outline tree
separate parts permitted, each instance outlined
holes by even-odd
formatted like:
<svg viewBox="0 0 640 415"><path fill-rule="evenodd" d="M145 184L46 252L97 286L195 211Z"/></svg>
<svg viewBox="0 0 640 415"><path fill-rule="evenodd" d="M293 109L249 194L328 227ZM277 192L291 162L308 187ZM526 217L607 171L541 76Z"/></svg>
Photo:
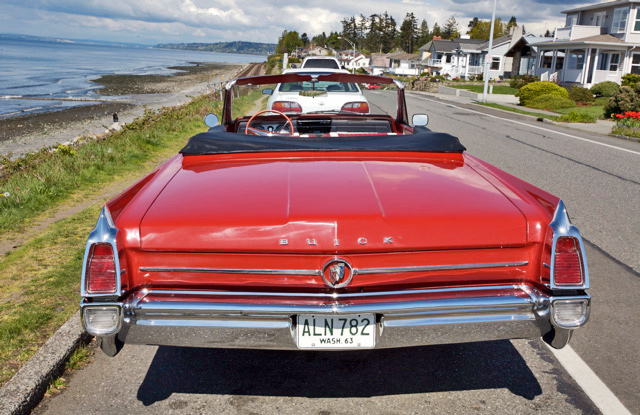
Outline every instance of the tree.
<svg viewBox="0 0 640 415"><path fill-rule="evenodd" d="M418 32L417 21L415 16L412 12L406 14L400 29L399 37L398 42L398 46L406 52L411 53L415 50Z"/></svg>
<svg viewBox="0 0 640 415"><path fill-rule="evenodd" d="M433 37L442 36L442 32L440 26L436 23L435 22L432 33L431 32L432 39Z"/></svg>
<svg viewBox="0 0 640 415"><path fill-rule="evenodd" d="M517 23L517 18L514 16L512 16L509 21L506 25L506 30L507 34L510 34L511 29L518 26Z"/></svg>
<svg viewBox="0 0 640 415"><path fill-rule="evenodd" d="M452 15L445 23L442 30L442 37L445 39L451 39L459 37L459 31L458 24L455 18Z"/></svg>
<svg viewBox="0 0 640 415"><path fill-rule="evenodd" d="M381 40L383 53L387 53L392 50L395 46L397 39L397 25L395 19L391 16L385 11L382 17L382 36Z"/></svg>
<svg viewBox="0 0 640 415"><path fill-rule="evenodd" d="M552 33L547 29L544 35L544 37L554 37Z"/></svg>
<svg viewBox="0 0 640 415"><path fill-rule="evenodd" d="M490 31L491 21L479 21L475 28L471 30L469 34L471 39L477 39L488 40L490 36ZM502 23L501 18L496 18L495 22L494 33L494 39L508 34L508 30L506 28L506 24Z"/></svg>
<svg viewBox="0 0 640 415"><path fill-rule="evenodd" d="M427 24L426 20L423 19L421 23L420 27L418 31L418 37L417 44L418 48L425 45L427 43L431 40L431 38L428 24Z"/></svg>
<svg viewBox="0 0 640 415"><path fill-rule="evenodd" d="M310 42L310 41L308 37L307 33L303 33L301 36L301 40L303 44L303 46L307 46Z"/></svg>
<svg viewBox="0 0 640 415"><path fill-rule="evenodd" d="M470 33L472 29L476 27L479 21L479 19L478 17L474 17L469 23L468 25L469 31L466 33L468 34Z"/></svg>
<svg viewBox="0 0 640 415"><path fill-rule="evenodd" d="M369 24L368 19L363 15L361 13L356 27L357 31L357 38L353 40L358 45L360 49L364 48L366 39L367 31Z"/></svg>
<svg viewBox="0 0 640 415"><path fill-rule="evenodd" d="M372 14L369 19L369 28L368 32L366 36L366 48L372 52L376 52L381 53L383 49L383 45L382 40L384 33L383 21L380 15L376 14Z"/></svg>

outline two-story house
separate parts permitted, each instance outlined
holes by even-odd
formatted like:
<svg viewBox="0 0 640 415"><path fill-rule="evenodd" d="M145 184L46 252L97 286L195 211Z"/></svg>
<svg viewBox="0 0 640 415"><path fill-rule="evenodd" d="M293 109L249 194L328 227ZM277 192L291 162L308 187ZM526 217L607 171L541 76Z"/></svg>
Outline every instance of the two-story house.
<svg viewBox="0 0 640 415"><path fill-rule="evenodd" d="M640 74L640 0L619 0L561 11L566 15L566 27L556 29L554 40L537 43L538 53L536 73L543 80L551 80L566 84L575 84L586 87L605 81L621 82L622 76L629 73Z"/></svg>

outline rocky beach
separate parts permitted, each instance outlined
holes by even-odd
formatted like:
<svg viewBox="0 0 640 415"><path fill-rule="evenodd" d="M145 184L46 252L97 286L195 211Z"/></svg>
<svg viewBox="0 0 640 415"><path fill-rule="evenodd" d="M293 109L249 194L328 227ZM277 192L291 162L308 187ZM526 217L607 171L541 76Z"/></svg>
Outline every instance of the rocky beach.
<svg viewBox="0 0 640 415"><path fill-rule="evenodd" d="M95 91L99 94L96 100L88 101L88 105L51 112L29 114L0 118L0 156L17 156L61 143L71 142L81 136L99 135L109 129L118 128L144 113L145 108L156 109L163 107L179 105L189 101L191 97L210 91L220 82L234 78L244 66L243 64L211 63L194 63L189 66L178 66L167 68L177 72L170 75L133 75L119 74L102 76L92 81L104 87ZM118 114L118 123L113 122L113 113ZM99 100L102 95L105 99Z"/></svg>

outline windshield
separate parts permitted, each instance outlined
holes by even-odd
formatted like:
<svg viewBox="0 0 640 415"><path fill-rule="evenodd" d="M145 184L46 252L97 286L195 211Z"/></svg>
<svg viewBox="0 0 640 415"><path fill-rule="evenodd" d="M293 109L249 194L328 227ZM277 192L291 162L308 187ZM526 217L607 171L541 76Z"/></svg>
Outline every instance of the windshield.
<svg viewBox="0 0 640 415"><path fill-rule="evenodd" d="M340 69L339 65L332 59L311 59L306 61L305 60L303 67L306 68L315 68L336 69Z"/></svg>

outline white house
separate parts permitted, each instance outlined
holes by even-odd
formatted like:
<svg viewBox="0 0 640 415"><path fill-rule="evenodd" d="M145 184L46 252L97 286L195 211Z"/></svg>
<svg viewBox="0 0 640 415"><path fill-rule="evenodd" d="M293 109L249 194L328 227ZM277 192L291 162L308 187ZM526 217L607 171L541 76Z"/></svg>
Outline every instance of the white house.
<svg viewBox="0 0 640 415"><path fill-rule="evenodd" d="M405 53L401 54L389 55L389 64L387 70L390 74L408 76L416 76L422 74L423 67L419 60L419 54L408 54Z"/></svg>
<svg viewBox="0 0 640 415"><path fill-rule="evenodd" d="M370 58L363 54L358 53L356 57L348 59L345 63L344 67L348 70L356 70L362 68L368 69L370 65Z"/></svg>
<svg viewBox="0 0 640 415"><path fill-rule="evenodd" d="M536 73L543 80L552 80L567 84L575 84L586 87L605 81L621 82L622 76L629 73L640 74L640 0L619 0L561 11L566 15L566 27L556 29L555 37L549 41L535 44L539 50L536 67Z"/></svg>

